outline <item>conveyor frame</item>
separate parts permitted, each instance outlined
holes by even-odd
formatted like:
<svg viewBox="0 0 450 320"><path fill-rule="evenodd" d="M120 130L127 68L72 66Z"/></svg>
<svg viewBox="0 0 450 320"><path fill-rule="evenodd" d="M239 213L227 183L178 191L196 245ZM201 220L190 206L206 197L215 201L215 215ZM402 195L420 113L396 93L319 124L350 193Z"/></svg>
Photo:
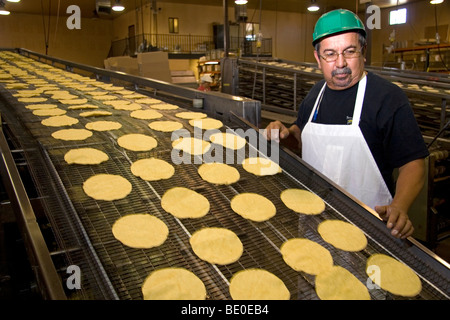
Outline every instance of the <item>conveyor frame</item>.
<svg viewBox="0 0 450 320"><path fill-rule="evenodd" d="M383 222L372 214L369 209L308 166L288 150L280 149L280 163L285 173L282 180L268 180L278 189L287 187L305 180L312 183L308 187L314 192L318 193L327 203L327 216L348 220L360 227L368 236L372 247L362 254L357 254L350 261L360 262L376 248L382 248L405 263L414 264L413 268L422 278L426 287L425 298L429 298L430 290L440 298L450 299L450 270L448 264L412 239L405 240L397 240L391 237ZM244 266L239 264L225 267L212 266L196 259L185 242L190 232L200 226L218 223L216 219L222 219L228 223L239 220L240 235L245 242L267 258L266 264L283 273L283 277L290 280L290 288L298 288L297 280L310 288L304 292L296 292L298 298L314 298L311 289L312 277L299 275L282 263L277 251L279 243L288 236L273 228L285 224L293 234L297 234L297 224L301 230L300 218L280 206L279 219L256 225L247 221L243 221L234 215L219 216L211 215L207 220L182 223L174 219L166 217L174 233L172 241L177 245L178 255L200 273L213 297L228 298L227 292L222 289L219 283L227 283L230 274ZM62 216L70 222L59 221L59 226L63 225L72 228L75 233L84 235L87 227L84 223L95 223L93 214L101 203L90 200L83 212L77 212L75 201L79 202L83 199L71 199L68 192L77 192L78 184L70 190L63 184L74 181L78 176L78 172L68 179L70 168L53 160L61 158L62 152L71 146L51 145L49 150L40 143L36 144L32 136L28 137L30 129L20 127L20 122L13 112L7 123L16 126L15 130L22 132L26 135L23 140L31 143L24 146L27 157L38 163L38 168L34 168L36 181L50 181L49 185L38 186L45 193L60 195L45 200L50 201L46 210L51 211L53 203L68 214ZM109 255L101 263L98 257L110 245L138 258L136 251L123 248L104 234L98 234L99 239L105 238L108 242L97 241L97 234L90 240L83 236L85 243L76 243L71 249L81 251L85 256L89 256L89 268L95 269L89 277L88 285L101 286L103 299L117 299L119 294L111 285L114 281L104 270L113 267L119 270L130 268L145 268L139 272L151 270L150 266L124 261L109 261ZM216 214L224 209L233 194L246 190L245 186L264 187L250 183L255 179L245 178L241 185L230 188L215 188L192 178L196 171L196 166L188 166L181 181L198 190L211 191L221 191L213 195L223 207L214 208ZM247 119L243 119L243 113L235 114L232 110L223 117L230 128L250 128L256 131L258 126ZM158 196L169 186L163 182L151 186L152 190L143 198L129 200L137 200L153 208L158 208ZM156 266L174 263L173 261L166 261L154 251L150 251L157 255L153 257ZM128 161L132 162L135 158L124 159L116 157L107 168L114 168L116 162ZM337 260L346 264L347 253L341 253ZM260 238L268 241L260 242L248 238L255 233ZM374 295L379 298L393 298L377 291ZM103 142L95 140L96 144L110 148ZM250 261L258 255L247 254ZM167 155L164 151L160 151L159 156ZM252 147L263 150L261 145ZM274 265L273 256L279 264ZM127 173L129 179L135 179L131 175ZM269 230L268 236L264 233L265 229ZM270 250L267 254L262 248ZM108 140L113 136L105 135ZM76 264L84 262L71 261ZM131 81L127 77L122 80ZM30 126L34 129L32 120ZM269 195L269 189L264 188ZM344 217L341 212L347 212ZM101 171L107 169L97 168ZM295 225L290 224L295 220Z"/></svg>

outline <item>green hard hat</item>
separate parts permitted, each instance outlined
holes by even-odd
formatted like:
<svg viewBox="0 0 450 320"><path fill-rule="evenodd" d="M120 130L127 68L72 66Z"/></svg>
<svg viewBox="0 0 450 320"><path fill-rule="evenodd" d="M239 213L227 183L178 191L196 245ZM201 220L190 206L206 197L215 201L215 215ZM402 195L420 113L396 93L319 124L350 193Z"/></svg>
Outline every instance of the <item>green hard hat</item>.
<svg viewBox="0 0 450 320"><path fill-rule="evenodd" d="M313 46L318 42L324 38L333 35L346 32L354 31L359 32L365 36L366 36L366 33L364 25L357 15L350 11L345 9L338 9L326 13L321 16L318 20L315 26L313 34Z"/></svg>

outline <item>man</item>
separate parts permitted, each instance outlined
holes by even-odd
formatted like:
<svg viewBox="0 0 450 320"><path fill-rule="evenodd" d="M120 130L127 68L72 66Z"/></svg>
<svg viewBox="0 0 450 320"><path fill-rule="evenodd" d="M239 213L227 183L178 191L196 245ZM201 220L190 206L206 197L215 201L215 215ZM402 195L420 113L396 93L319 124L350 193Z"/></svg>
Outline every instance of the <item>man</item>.
<svg viewBox="0 0 450 320"><path fill-rule="evenodd" d="M205 74L201 76L201 83L199 87L198 86L198 90L203 91L211 91L211 90L210 86L213 81L211 75L209 74Z"/></svg>
<svg viewBox="0 0 450 320"><path fill-rule="evenodd" d="M398 238L405 238L411 235L414 229L408 217L408 210L424 184L425 172L424 158L429 154L407 98L400 88L374 74L364 70L366 43L366 32L360 19L350 11L341 9L326 13L318 19L313 34L314 56L324 76L311 90L300 105L297 121L288 128L278 121L271 122L266 129L267 139L295 140L302 152L302 159L377 212L391 230L391 234ZM399 175L395 185L392 178L394 168L399 168Z"/></svg>

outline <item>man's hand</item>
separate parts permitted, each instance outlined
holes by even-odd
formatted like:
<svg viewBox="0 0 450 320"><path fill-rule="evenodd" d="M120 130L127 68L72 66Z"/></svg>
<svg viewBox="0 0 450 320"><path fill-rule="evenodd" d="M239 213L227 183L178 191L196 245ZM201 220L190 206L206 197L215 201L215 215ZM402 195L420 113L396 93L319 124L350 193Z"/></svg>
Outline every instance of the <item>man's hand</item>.
<svg viewBox="0 0 450 320"><path fill-rule="evenodd" d="M394 237L403 239L413 234L414 229L412 224L408 217L408 213L392 205L387 206L376 206L375 210L379 215L383 221L387 221L387 228L392 229L391 233Z"/></svg>
<svg viewBox="0 0 450 320"><path fill-rule="evenodd" d="M272 122L266 127L265 131L265 135L267 140L273 140L280 143L280 139L286 139L290 134L289 130L284 124L277 120Z"/></svg>
<svg viewBox="0 0 450 320"><path fill-rule="evenodd" d="M399 168L399 176L397 180L395 196L391 204L387 206L376 206L375 210L385 222L387 220L387 228L392 229L391 234L396 237L403 239L413 234L414 229L412 223L408 217L408 211L412 204L422 188L425 180L425 164L424 159L418 159L407 163Z"/></svg>

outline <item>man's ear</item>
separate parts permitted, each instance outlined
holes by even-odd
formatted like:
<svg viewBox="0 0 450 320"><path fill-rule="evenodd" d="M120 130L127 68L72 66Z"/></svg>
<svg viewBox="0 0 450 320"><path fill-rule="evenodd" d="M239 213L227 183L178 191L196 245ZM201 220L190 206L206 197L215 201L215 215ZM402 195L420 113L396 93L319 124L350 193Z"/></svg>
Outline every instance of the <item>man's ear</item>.
<svg viewBox="0 0 450 320"><path fill-rule="evenodd" d="M364 62L366 62L366 55L367 49L367 45L363 45L365 46L361 49L361 52L364 58Z"/></svg>
<svg viewBox="0 0 450 320"><path fill-rule="evenodd" d="M314 56L318 64L318 66L321 70L321 60L319 55L317 51L315 49L314 52Z"/></svg>

